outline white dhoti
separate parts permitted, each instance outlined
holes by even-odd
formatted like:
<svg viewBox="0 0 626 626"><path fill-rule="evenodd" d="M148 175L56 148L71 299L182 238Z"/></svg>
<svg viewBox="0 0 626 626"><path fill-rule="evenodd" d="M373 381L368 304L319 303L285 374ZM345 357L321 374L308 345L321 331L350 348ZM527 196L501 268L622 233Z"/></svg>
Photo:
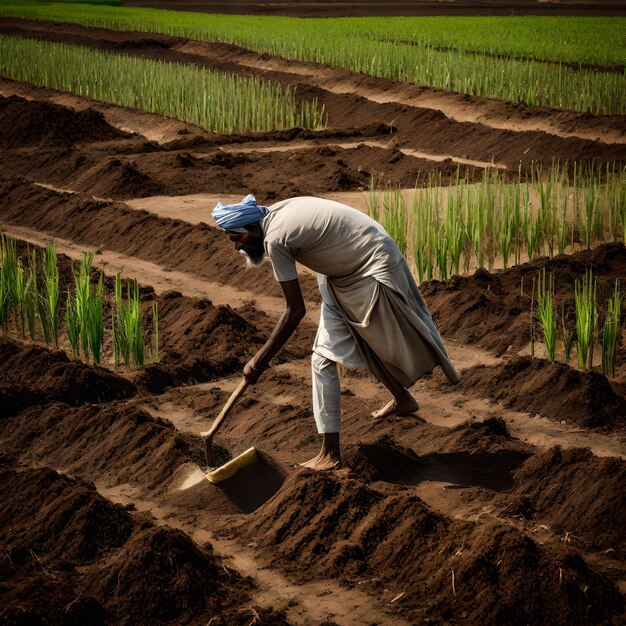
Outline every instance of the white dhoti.
<svg viewBox="0 0 626 626"><path fill-rule="evenodd" d="M337 278L318 275L318 282L323 301L320 322L313 349L312 370L314 415L319 433L340 432L340 386L335 364L339 363L349 368L368 368L382 383L391 380L407 388L423 375L440 365L448 378L455 383L459 381L459 376L449 360L443 344L406 264L404 260L390 270L386 270L375 276L352 276Z"/></svg>

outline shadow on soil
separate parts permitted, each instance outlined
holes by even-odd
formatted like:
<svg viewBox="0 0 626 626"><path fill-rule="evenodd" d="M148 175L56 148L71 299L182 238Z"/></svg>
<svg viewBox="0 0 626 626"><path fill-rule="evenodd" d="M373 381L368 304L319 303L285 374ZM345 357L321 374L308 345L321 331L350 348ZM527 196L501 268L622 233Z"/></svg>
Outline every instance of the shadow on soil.
<svg viewBox="0 0 626 626"><path fill-rule="evenodd" d="M452 483L448 488L459 488L477 486L489 489L493 491L505 491L515 486L513 472L522 465L529 455L518 452L501 452L493 454L472 454L468 452L458 452L443 454L437 453L420 457L420 466L409 480L405 481L406 484L416 484L425 480Z"/></svg>
<svg viewBox="0 0 626 626"><path fill-rule="evenodd" d="M279 490L285 479L285 473L279 468L263 453L258 452L257 461L250 465L240 470L231 478L216 485L243 513L250 513L264 504Z"/></svg>
<svg viewBox="0 0 626 626"><path fill-rule="evenodd" d="M348 456L347 465L357 474L368 481L381 481L405 485L416 485L424 481L451 483L449 488L481 487L495 491L505 491L515 486L514 473L531 454L517 450L501 450L493 452L460 451L448 453L432 453L418 456L411 450L379 443L358 445Z"/></svg>

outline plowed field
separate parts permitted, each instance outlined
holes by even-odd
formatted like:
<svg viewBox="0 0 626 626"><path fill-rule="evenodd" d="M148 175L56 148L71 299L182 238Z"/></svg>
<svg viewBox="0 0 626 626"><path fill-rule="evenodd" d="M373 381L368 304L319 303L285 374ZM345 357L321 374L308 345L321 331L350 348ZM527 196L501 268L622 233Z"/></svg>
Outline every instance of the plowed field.
<svg viewBox="0 0 626 626"><path fill-rule="evenodd" d="M238 200L252 190L262 205L300 194L338 199L363 210L370 177L411 188L417 177L440 172L444 183L460 169L477 181L487 165L516 174L535 163L580 159L602 164L626 161L626 122L623 117L596 117L460 96L251 53L233 46L4 18L0 32L88 46L260 76L297 87L299 97L317 97L328 113L328 128L220 136L179 121L0 78L0 229L17 239L19 253L55 238L63 292L72 284L71 266L85 249L95 251L94 271L104 270L106 293L112 293L116 271L140 282L143 307L158 301L161 360L131 371L113 368L106 344L104 367L92 366L7 330L0 338L0 547L0 617L5 624L341 624L493 623L532 624L624 623L626 584L626 351L621 344L615 378L547 361L529 356L529 307L520 299L520 282L545 267L554 274L560 304L590 263L595 267L599 294L608 293L616 277L626 282L626 248L621 242L499 270L422 283L421 290L463 381L453 388L438 369L411 389L420 406L418 415L373 421L370 412L388 401L384 388L364 372L342 371L344 468L319 474L293 465L314 456L319 446L311 412L309 358L320 309L315 276L301 272L308 312L299 329L256 386L248 391L215 438L220 462L254 445L261 451L262 462L219 487L206 481L201 431L206 430L240 380L242 368L266 340L283 310L283 298L268 265L249 271L209 216L216 200Z"/></svg>

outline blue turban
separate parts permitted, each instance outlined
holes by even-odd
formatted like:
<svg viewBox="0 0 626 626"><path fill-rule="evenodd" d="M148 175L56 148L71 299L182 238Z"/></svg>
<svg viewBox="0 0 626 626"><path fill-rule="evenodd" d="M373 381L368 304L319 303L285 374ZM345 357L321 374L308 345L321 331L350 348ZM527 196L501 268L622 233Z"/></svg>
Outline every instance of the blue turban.
<svg viewBox="0 0 626 626"><path fill-rule="evenodd" d="M213 217L220 228L227 230L240 228L259 221L267 214L268 209L264 206L257 205L255 198L251 193L244 198L240 204L224 205L219 201L212 212Z"/></svg>

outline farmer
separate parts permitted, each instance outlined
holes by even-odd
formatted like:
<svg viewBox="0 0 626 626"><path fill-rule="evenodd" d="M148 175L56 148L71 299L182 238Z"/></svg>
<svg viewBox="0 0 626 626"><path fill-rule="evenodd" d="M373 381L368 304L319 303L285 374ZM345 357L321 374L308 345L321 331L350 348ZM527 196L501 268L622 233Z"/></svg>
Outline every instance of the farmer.
<svg viewBox="0 0 626 626"><path fill-rule="evenodd" d="M367 368L391 393L392 399L387 405L371 414L375 419L416 413L419 406L406 389L439 364L452 383L459 382L459 376L450 362L438 332L401 253L390 236L377 222L357 210L334 201L312 197L301 197L285 200L268 207L257 205L254 196L249 195L239 204L227 205L217 204L213 211L213 218L235 244L235 249L246 256L249 265L258 266L268 255L286 300L286 309L266 343L244 367L244 377L253 385L292 334L305 314L305 307L296 270L296 261L318 273L318 283L322 298L321 316L311 358L314 416L318 431L322 436L322 446L319 455L302 465L317 470L333 469L341 466L340 441L340 385L336 364L351 368Z"/></svg>

